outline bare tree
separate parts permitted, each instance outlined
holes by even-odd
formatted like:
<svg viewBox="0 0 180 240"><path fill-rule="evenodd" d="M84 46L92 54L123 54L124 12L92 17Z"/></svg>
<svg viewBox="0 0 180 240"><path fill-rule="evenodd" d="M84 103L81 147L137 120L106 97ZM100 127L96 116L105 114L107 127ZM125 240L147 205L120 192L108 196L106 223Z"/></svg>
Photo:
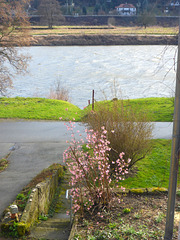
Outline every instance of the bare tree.
<svg viewBox="0 0 180 240"><path fill-rule="evenodd" d="M30 38L28 34L28 29L29 23L28 18L24 9L24 1L15 1L17 0L10 1L4 0L0 0L0 94L5 95L7 88L12 87L12 78L14 74L25 73L27 66L28 57L20 53L18 47L26 46L29 45Z"/></svg>
<svg viewBox="0 0 180 240"><path fill-rule="evenodd" d="M156 19L154 15L152 14L151 13L151 12L144 11L143 13L138 16L138 23L140 24L145 28L150 25L155 25L156 21Z"/></svg>
<svg viewBox="0 0 180 240"><path fill-rule="evenodd" d="M48 28L52 29L53 27L53 25L58 25L60 21L64 21L64 17L62 15L59 2L56 0L41 0L40 4L38 8L39 16L40 14L42 24L47 24L48 26Z"/></svg>

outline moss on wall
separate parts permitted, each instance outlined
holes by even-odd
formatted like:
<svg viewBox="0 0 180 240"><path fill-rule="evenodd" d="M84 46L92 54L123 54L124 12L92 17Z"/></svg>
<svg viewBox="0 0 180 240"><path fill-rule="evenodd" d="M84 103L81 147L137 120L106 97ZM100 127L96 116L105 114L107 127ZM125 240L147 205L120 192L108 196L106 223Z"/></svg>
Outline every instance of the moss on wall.
<svg viewBox="0 0 180 240"><path fill-rule="evenodd" d="M25 233L29 231L30 226L32 226L38 219L39 215L43 214L47 214L51 203L53 199L56 192L56 188L57 188L60 181L63 177L65 173L64 171L64 167L60 164L56 164L55 169L53 169L53 174L40 183L36 185L36 187L32 189L29 199L27 203L24 211L21 218L20 222L16 223L14 220L4 223L1 224L1 228L2 232L6 235L12 236L12 233L16 235L12 237L22 236L26 234ZM48 168L51 169L51 166Z"/></svg>

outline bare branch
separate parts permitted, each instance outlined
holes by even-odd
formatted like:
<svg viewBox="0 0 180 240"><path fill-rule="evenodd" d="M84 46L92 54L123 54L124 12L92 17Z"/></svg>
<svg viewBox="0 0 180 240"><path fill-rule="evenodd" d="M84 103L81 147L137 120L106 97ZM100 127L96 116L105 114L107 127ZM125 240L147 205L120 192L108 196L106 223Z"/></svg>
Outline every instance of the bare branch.
<svg viewBox="0 0 180 240"><path fill-rule="evenodd" d="M0 3L0 95L4 95L7 89L12 86L13 72L9 69L13 69L14 74L25 73L27 66L28 57L19 53L17 47L28 46L30 43L30 38L28 32L29 21L25 11L24 5L28 2L24 0L18 1L17 0L11 1L1 0ZM10 68L7 67L8 63L10 66Z"/></svg>

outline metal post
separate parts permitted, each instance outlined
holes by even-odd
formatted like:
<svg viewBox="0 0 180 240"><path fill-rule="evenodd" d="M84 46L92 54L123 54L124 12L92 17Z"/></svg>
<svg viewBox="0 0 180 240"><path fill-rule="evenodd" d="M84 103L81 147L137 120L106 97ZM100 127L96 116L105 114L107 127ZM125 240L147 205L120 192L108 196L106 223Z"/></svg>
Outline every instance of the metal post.
<svg viewBox="0 0 180 240"><path fill-rule="evenodd" d="M73 219L73 214L72 205L73 207L72 194L71 196L70 191L72 190L68 189L66 191L66 199L70 199L70 227L72 225Z"/></svg>
<svg viewBox="0 0 180 240"><path fill-rule="evenodd" d="M92 92L92 109L94 112L94 89Z"/></svg>
<svg viewBox="0 0 180 240"><path fill-rule="evenodd" d="M171 161L170 175L169 179L168 200L167 210L166 221L165 234L164 239L167 240L171 240L173 236L174 217L175 203L176 195L177 177L178 173L179 157L180 137L180 65L179 67L180 61L180 32L179 30L178 41L178 55L177 64L176 83L175 98L174 113L173 134L172 140ZM180 28L180 23L179 26Z"/></svg>

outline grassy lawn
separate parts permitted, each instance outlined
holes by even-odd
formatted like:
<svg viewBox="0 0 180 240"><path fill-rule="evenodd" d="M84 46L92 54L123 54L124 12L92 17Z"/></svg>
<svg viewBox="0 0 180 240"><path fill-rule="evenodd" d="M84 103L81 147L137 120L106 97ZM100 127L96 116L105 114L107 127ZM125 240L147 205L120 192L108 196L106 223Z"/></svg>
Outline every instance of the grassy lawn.
<svg viewBox="0 0 180 240"><path fill-rule="evenodd" d="M52 34L63 35L67 34L78 35L87 34L91 35L98 34L116 34L114 35L123 34L134 34L155 35L177 35L178 31L178 27L158 27L160 26L147 27L146 29L142 27L115 27L109 26L111 27L105 26L54 26L53 29L48 29L47 27L43 26L33 26L30 30L30 34L33 35L47 35Z"/></svg>
<svg viewBox="0 0 180 240"><path fill-rule="evenodd" d="M53 120L58 120L61 116L63 121L72 120L74 117L76 121L81 121L81 117L86 114L92 108L90 106L83 110L72 104L64 101L58 100L54 100L42 98L25 98L17 97L15 98L0 98L0 118L34 119ZM172 98L144 98L146 99L124 100L124 104L132 107L136 111L141 112L145 112L149 117L150 121L168 122L172 121L173 113L173 102ZM99 105L95 104L95 109L96 111L101 104L106 104L111 105L113 101L107 101L105 102L98 102ZM68 109L68 111L65 110Z"/></svg>
<svg viewBox="0 0 180 240"><path fill-rule="evenodd" d="M125 180L120 182L120 187L121 185L124 187L128 189L137 188L152 188L156 187L163 188L168 188L169 178L170 167L171 153L171 146L172 142L171 140L163 139L155 139L151 140L151 142L152 146L151 151L147 154L145 158L136 163L135 165L130 171ZM84 151L89 151L84 145L83 147ZM179 183L180 181L180 175L178 181Z"/></svg>
<svg viewBox="0 0 180 240"><path fill-rule="evenodd" d="M140 113L138 114L145 113L150 121L157 122L171 122L173 118L174 107L173 98L141 98L143 99L138 99L124 100L123 102L124 106L129 107L135 111ZM102 104L105 104L109 107L107 108L111 108L113 101L101 101L96 103L95 104L95 111L98 110L99 107L100 109ZM85 109L84 110L84 114L86 114L91 110L91 106L90 106ZM119 103L121 104L121 100Z"/></svg>
<svg viewBox="0 0 180 240"><path fill-rule="evenodd" d="M124 102L126 103L132 107L132 109L134 109L139 112L144 112L149 116L150 120L150 121L159 122L171 122L173 118L173 114L174 108L173 98L144 98L142 99L138 99L126 101Z"/></svg>
<svg viewBox="0 0 180 240"><path fill-rule="evenodd" d="M48 120L58 120L61 116L63 121L72 120L73 120L74 117L78 122L80 120L81 110L81 109L74 105L70 103L63 101L55 100L40 98L21 98L18 97L14 98L0 98L0 118L4 118L23 119L34 119L41 120L39 119Z"/></svg>
<svg viewBox="0 0 180 240"><path fill-rule="evenodd" d="M163 187L168 188L169 176L170 167L171 151L171 140L159 139L155 140L152 140L152 149L150 153L142 160L136 163L136 170L137 172L130 177L124 180L122 183L123 186L129 189L132 188L146 188L159 187Z"/></svg>
<svg viewBox="0 0 180 240"><path fill-rule="evenodd" d="M156 187L163 188L168 188L169 178L170 167L171 153L171 146L172 142L171 140L161 139L154 139L150 141L152 145L151 151L147 154L145 158L136 163L134 167L130 170L129 174L125 180L120 182L120 187L121 185L124 187L128 189L137 188L152 188ZM83 147L84 151L88 151L88 150L85 146ZM180 182L180 179L178 179L178 182Z"/></svg>

